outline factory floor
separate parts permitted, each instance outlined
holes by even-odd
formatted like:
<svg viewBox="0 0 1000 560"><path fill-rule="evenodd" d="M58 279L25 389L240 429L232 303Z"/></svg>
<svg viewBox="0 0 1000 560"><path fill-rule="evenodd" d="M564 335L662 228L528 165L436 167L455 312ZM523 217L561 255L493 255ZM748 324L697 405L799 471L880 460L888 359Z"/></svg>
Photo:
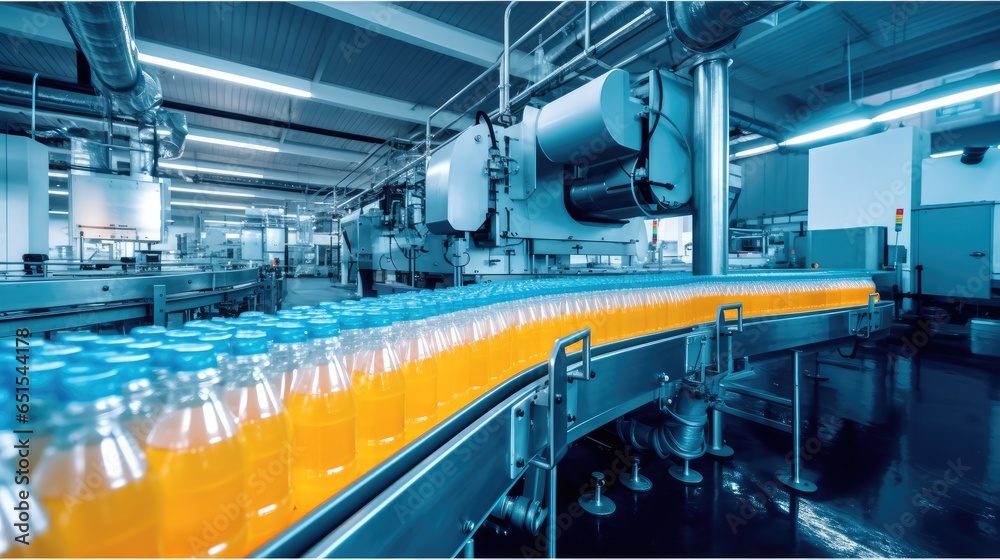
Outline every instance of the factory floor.
<svg viewBox="0 0 1000 560"><path fill-rule="evenodd" d="M668 475L671 460L642 453L641 473L653 481L652 491L639 495L624 488L616 473L607 479L606 495L617 504L617 512L600 520L571 506L590 482L591 472L621 470L622 443L605 428L574 446L559 466L558 505L560 532L556 545L559 557L873 557L996 556L1000 551L1000 375L995 360L925 348L908 358L890 359L885 346L870 350L860 349L854 359L831 353L820 354L818 372L829 380L803 380L802 399L804 419L802 461L804 476L819 485L815 494L796 494L775 483L775 474L786 469L792 451L791 435L740 419L726 417L725 439L737 451L735 457L719 460L706 456L691 463L705 478L697 486L685 486ZM546 555L545 540L513 532L505 538L484 527L475 536L476 557L533 557ZM788 360L758 365L759 378L744 383L790 395ZM817 371L816 355L804 358L804 370ZM767 415L787 419L787 414L775 407Z"/></svg>
<svg viewBox="0 0 1000 560"><path fill-rule="evenodd" d="M298 278L286 278L285 282L287 293L282 302L282 309L290 309L295 306L317 306L320 302L329 301L338 301L356 298L355 293L344 288L339 284L332 284L334 279L323 277L300 277Z"/></svg>

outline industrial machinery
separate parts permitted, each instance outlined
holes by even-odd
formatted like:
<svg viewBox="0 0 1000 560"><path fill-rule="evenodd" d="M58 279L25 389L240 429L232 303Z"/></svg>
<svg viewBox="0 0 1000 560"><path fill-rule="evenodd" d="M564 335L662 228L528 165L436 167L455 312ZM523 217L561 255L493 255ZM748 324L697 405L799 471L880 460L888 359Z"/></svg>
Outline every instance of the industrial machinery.
<svg viewBox="0 0 1000 560"><path fill-rule="evenodd" d="M645 258L646 234L641 218L691 212L692 178L692 94L690 86L654 70L647 75L648 95L642 102L632 96L629 74L622 70L613 70L543 107L525 107L518 123L504 127L493 123L488 115L480 113L477 123L427 158L426 174L416 173L397 186L385 189L383 198L346 218L344 228L351 254L361 270L391 271L408 280L435 275L453 284L515 276L567 273L587 263L587 257L614 257L619 268L635 267Z"/></svg>
<svg viewBox="0 0 1000 560"><path fill-rule="evenodd" d="M507 36L500 71L500 107L492 115L478 111L474 124L433 149L429 121L426 151L375 186L341 222L345 247L367 293L377 277L423 286L602 270L591 259L607 259L617 272L630 271L648 251L642 218L693 214L694 276L654 277L651 269L633 283L611 284L607 290L639 303L646 294L665 308L672 305L678 320L635 327L627 337L597 339L598 324L569 332L547 329L548 361L527 364L359 478L254 553L260 557L370 557L455 556L487 521L533 534L546 530L545 553L556 556L556 481L558 466L570 443L610 422L632 446L679 459L674 477L684 483L698 483L697 462L704 454L725 456L733 452L724 441L723 414L730 414L790 432L797 459L801 423L798 398L799 352L877 339L887 334L894 310L867 273L778 272L726 275L729 236L728 59L715 53L736 38L741 28L784 5L765 2L668 3L661 39L669 34L690 65L692 83L655 69L637 81L614 66L585 85L539 106L526 105L539 88L593 61L600 49L655 21L653 7L639 4L640 15L600 41L590 43L590 2L585 5L584 52L511 98L509 52L537 30L512 43ZM227 297L275 299L273 277L252 269L205 276L153 276L124 280L77 280L65 294L55 280L23 283L37 308L0 309L11 313L0 325L37 321L32 330L49 330L79 321L105 322L88 314L117 310L160 319L174 306L198 306ZM754 374L753 359L788 354L795 391L791 398L749 388L738 383ZM725 398L729 392L792 408L791 423L781 423L741 410ZM798 461L783 482L799 492L815 489L799 472ZM645 406L658 413L661 421L650 425L625 416ZM609 510L596 492L592 504L598 514ZM272 229L263 232L264 254L270 254ZM553 295L542 282L537 301ZM612 308L599 304L595 316Z"/></svg>

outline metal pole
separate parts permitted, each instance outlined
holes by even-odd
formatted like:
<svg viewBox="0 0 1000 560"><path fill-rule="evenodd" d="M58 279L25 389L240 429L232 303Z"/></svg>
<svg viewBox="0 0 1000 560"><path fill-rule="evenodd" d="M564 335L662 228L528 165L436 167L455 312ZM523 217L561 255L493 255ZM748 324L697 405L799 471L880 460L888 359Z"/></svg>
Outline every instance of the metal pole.
<svg viewBox="0 0 1000 560"><path fill-rule="evenodd" d="M814 483L801 477L800 462L800 454L801 424L799 387L801 350L792 350L793 379L793 391L791 400L793 420L792 419L793 455L792 474L784 473L777 476L777 480L791 489L801 492L814 492L818 489Z"/></svg>
<svg viewBox="0 0 1000 560"><path fill-rule="evenodd" d="M508 5L505 11L504 18L504 41L502 57L499 103L499 110L501 114L506 113L509 107L509 93L510 85L509 81L510 69L510 15L513 8L517 5L518 1L512 1Z"/></svg>
<svg viewBox="0 0 1000 560"><path fill-rule="evenodd" d="M585 27L584 46L584 50L587 51L590 49L591 37L591 3L589 0L585 2Z"/></svg>
<svg viewBox="0 0 1000 560"><path fill-rule="evenodd" d="M557 468L554 464L549 472L548 491L548 511L549 515L548 524L548 558L556 558L556 535L557 523L556 500L556 490Z"/></svg>
<svg viewBox="0 0 1000 560"><path fill-rule="evenodd" d="M694 69L694 143L699 149L694 152L693 172L694 185L693 274L698 275L725 275L728 268L728 235L729 145L728 141L729 119L729 58L715 58L700 63Z"/></svg>
<svg viewBox="0 0 1000 560"><path fill-rule="evenodd" d="M713 456L723 458L732 456L735 452L732 448L724 443L723 436L723 430L724 422L722 412L716 408L710 408L709 413L707 426L708 436L708 444L706 449L706 453Z"/></svg>
<svg viewBox="0 0 1000 560"><path fill-rule="evenodd" d="M466 543L463 550L463 558L475 558L474 549L474 540L470 538Z"/></svg>
<svg viewBox="0 0 1000 560"><path fill-rule="evenodd" d="M31 130L31 137L33 141L35 139L36 127L36 111L37 89L37 80L40 74L35 73L32 80L32 100Z"/></svg>

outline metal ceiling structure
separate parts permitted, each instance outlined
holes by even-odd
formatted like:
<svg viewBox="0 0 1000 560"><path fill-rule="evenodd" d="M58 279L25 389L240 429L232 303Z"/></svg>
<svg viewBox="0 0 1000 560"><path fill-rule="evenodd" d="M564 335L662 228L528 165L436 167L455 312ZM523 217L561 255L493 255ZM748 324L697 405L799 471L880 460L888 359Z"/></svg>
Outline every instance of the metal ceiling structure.
<svg viewBox="0 0 1000 560"><path fill-rule="evenodd" d="M205 166L230 166L269 170L285 183L339 188L338 195L349 196L372 183L371 168L382 167L390 146L421 139L427 116L499 59L502 51L504 3L498 2L137 2L133 24L140 54L271 82L307 92L303 97L154 65L163 87L164 107L186 113L192 134L268 146L270 151L188 141L182 161ZM806 121L853 100L1000 60L1000 2L799 2L748 28L732 49L732 110L738 123L755 123L764 129L787 131L802 128ZM0 3L0 82L29 83L36 72L44 87L94 94L90 78L54 3ZM642 51L624 67L633 72L680 65L662 39L667 35L664 2L634 2L636 9L653 8L659 21L606 55L611 65ZM561 47L574 54L584 2L567 5L538 36L559 32L565 39L545 44L548 54ZM497 96L488 87L474 100L452 107L434 122L459 131L468 125L480 99L488 110L497 107ZM536 73L533 52L537 42L528 40L511 55L513 95L524 90ZM525 2L511 12L511 35L518 38L560 4L553 2ZM0 121L10 130L25 130L31 113L4 103ZM615 2L593 2L591 9L607 11L610 29L636 15ZM86 121L86 116L49 115L38 119L40 127L66 126ZM190 180L225 182L223 177L186 177ZM604 71L596 64L590 74Z"/></svg>

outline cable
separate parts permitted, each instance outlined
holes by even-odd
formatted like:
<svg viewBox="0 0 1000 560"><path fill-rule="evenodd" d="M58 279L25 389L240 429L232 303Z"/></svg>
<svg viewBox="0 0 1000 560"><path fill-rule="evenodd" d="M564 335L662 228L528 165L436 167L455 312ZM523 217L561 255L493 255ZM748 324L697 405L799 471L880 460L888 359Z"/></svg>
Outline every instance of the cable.
<svg viewBox="0 0 1000 560"><path fill-rule="evenodd" d="M488 127L491 140L492 148L494 149L498 149L498 144L493 124L489 116L486 112L480 110L476 112L475 120L475 124L479 124L480 120L480 116L484 118Z"/></svg>

